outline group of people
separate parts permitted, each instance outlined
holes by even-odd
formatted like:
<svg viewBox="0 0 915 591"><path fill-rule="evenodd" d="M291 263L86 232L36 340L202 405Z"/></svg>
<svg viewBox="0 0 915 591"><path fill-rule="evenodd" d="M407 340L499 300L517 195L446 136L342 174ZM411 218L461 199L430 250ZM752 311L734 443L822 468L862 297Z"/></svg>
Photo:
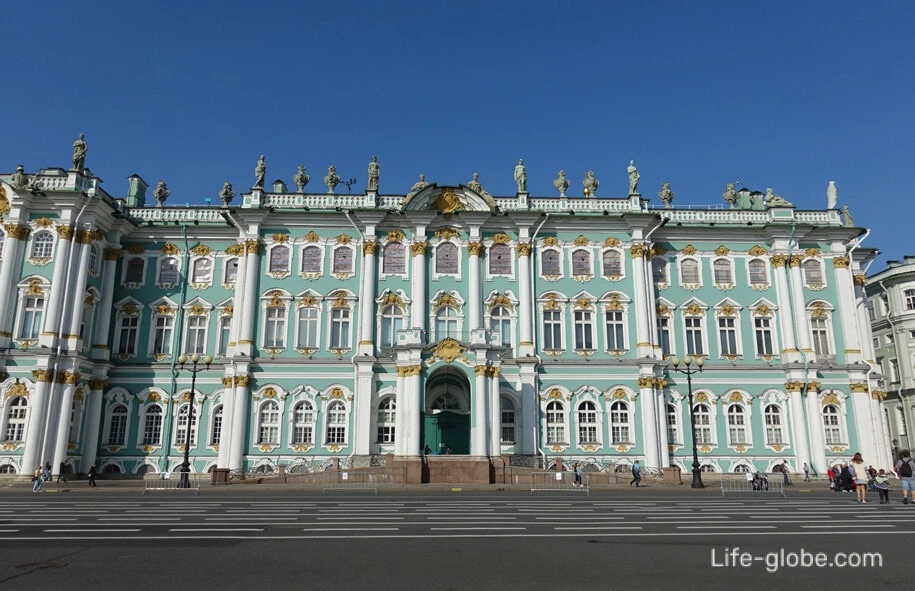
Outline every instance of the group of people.
<svg viewBox="0 0 915 591"><path fill-rule="evenodd" d="M32 478L33 486L32 492L41 492L43 482L50 482L52 477L52 466L50 460L43 465L39 465L35 471ZM69 460L65 460L59 463L59 471L57 475L56 483L68 483L68 474L70 470ZM89 486L96 486L97 467L93 464L88 471L88 480Z"/></svg>
<svg viewBox="0 0 915 591"><path fill-rule="evenodd" d="M903 494L902 504L908 504L915 501L915 465L908 450L901 450L897 462L892 470L880 469L875 468L871 465L866 465L860 452L856 453L850 462L830 467L827 472L830 484L830 488L836 492L855 492L857 503L867 503L867 492L878 492L880 504L888 504L891 485L891 478L895 477L899 479Z"/></svg>

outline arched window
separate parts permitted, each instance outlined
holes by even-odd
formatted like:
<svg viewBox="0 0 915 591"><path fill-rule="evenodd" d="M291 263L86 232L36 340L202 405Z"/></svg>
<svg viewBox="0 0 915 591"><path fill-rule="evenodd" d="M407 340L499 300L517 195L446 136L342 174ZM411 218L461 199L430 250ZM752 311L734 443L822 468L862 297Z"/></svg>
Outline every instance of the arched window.
<svg viewBox="0 0 915 591"><path fill-rule="evenodd" d="M405 318L404 311L400 306L394 305L390 305L383 308L381 315L381 323L380 346L388 348L394 346L396 342L397 331L404 329Z"/></svg>
<svg viewBox="0 0 915 591"><path fill-rule="evenodd" d="M668 263L666 259L659 257L652 258L652 274L654 283L659 284L665 284L669 283L668 276Z"/></svg>
<svg viewBox="0 0 915 591"><path fill-rule="evenodd" d="M732 445L739 445L748 443L746 424L746 414L744 408L740 405L734 404L729 406L727 411L728 429L729 443Z"/></svg>
<svg viewBox="0 0 915 591"><path fill-rule="evenodd" d="M258 416L258 432L257 444L279 444L280 415L278 405L274 400L269 400L261 406Z"/></svg>
<svg viewBox="0 0 915 591"><path fill-rule="evenodd" d="M560 276L561 274L560 254L558 250L552 249L546 249L541 252L541 274L545 276Z"/></svg>
<svg viewBox="0 0 915 591"><path fill-rule="evenodd" d="M768 285L768 280L767 266L765 261L758 259L753 259L748 263L749 275L749 280L752 285Z"/></svg>
<svg viewBox="0 0 915 591"><path fill-rule="evenodd" d="M178 281L178 263L176 258L172 257L166 257L161 263L158 282L164 284L176 284Z"/></svg>
<svg viewBox="0 0 915 591"><path fill-rule="evenodd" d="M685 284L700 284L699 262L694 259L685 259L681 261L680 266L681 282Z"/></svg>
<svg viewBox="0 0 915 591"><path fill-rule="evenodd" d="M504 445L511 445L515 443L515 430L516 416L515 418L516 409L514 403L509 397L501 396L500 399L501 425L501 443Z"/></svg>
<svg viewBox="0 0 915 591"><path fill-rule="evenodd" d="M694 412L696 435L696 441L700 444L710 444L713 442L712 438L710 409L707 405L699 403L694 406Z"/></svg>
<svg viewBox="0 0 915 591"><path fill-rule="evenodd" d="M622 270L621 257L619 251L613 250L606 250L602 256L602 270L604 276L618 276L622 275Z"/></svg>
<svg viewBox="0 0 915 591"><path fill-rule="evenodd" d="M508 244L496 243L490 247L488 252L489 268L490 275L510 275L512 271L512 260L511 249Z"/></svg>
<svg viewBox="0 0 915 591"><path fill-rule="evenodd" d="M678 425L678 414L676 406L672 404L666 404L666 418L668 441L669 444L679 443L680 441Z"/></svg>
<svg viewBox="0 0 915 591"><path fill-rule="evenodd" d="M317 246L306 246L302 251L301 273L306 274L319 274L321 271L322 256L321 255L321 249Z"/></svg>
<svg viewBox="0 0 915 591"><path fill-rule="evenodd" d="M707 464L700 466L700 472L705 473L716 473L716 469L713 465Z"/></svg>
<svg viewBox="0 0 915 591"><path fill-rule="evenodd" d="M458 274L458 249L455 244L448 242L443 242L435 249L435 272L438 274Z"/></svg>
<svg viewBox="0 0 915 591"><path fill-rule="evenodd" d="M210 429L210 445L215 446L221 444L221 439L224 413L223 412L223 406L219 405L213 411Z"/></svg>
<svg viewBox="0 0 915 591"><path fill-rule="evenodd" d="M730 261L722 259L714 260L713 268L714 270L714 279L716 284L721 285L733 284L732 269Z"/></svg>
<svg viewBox="0 0 915 591"><path fill-rule="evenodd" d="M781 410L777 405L771 404L765 407L764 412L766 439L767 445L780 445L785 443L783 432L783 426Z"/></svg>
<svg viewBox="0 0 915 591"><path fill-rule="evenodd" d="M193 262L192 279L192 283L210 283L212 279L212 260L208 258L199 258Z"/></svg>
<svg viewBox="0 0 915 591"><path fill-rule="evenodd" d="M399 242L387 243L383 250L383 258L382 272L386 274L404 274L406 271L406 249L405 245Z"/></svg>
<svg viewBox="0 0 915 591"><path fill-rule="evenodd" d="M381 401L378 407L377 420L377 442L381 444L389 444L395 441L396 402L394 397L387 397Z"/></svg>
<svg viewBox="0 0 915 591"><path fill-rule="evenodd" d="M34 237L31 258L45 259L52 258L54 243L54 238L51 232L45 231L41 231L36 233Z"/></svg>
<svg viewBox="0 0 915 591"><path fill-rule="evenodd" d="M442 306L436 313L436 336L437 340L441 340L445 338L450 338L459 339L459 321L458 312L453 306Z"/></svg>
<svg viewBox="0 0 915 591"><path fill-rule="evenodd" d="M308 401L301 401L294 407L293 414L293 434L291 443L295 445L313 445L314 441L314 432L315 414L313 405Z"/></svg>
<svg viewBox="0 0 915 591"><path fill-rule="evenodd" d="M333 269L335 274L349 274L353 272L353 252L351 248L347 247L341 247L334 250L333 257Z"/></svg>
<svg viewBox="0 0 915 591"><path fill-rule="evenodd" d="M125 444L128 413L127 405L121 404L117 404L112 408L109 423L109 429L107 445L121 446Z"/></svg>
<svg viewBox="0 0 915 591"><path fill-rule="evenodd" d="M140 257L133 257L127 261L124 279L125 283L136 284L142 284L144 280L145 266L145 260Z"/></svg>
<svg viewBox="0 0 915 591"><path fill-rule="evenodd" d="M631 433L630 415L628 406L625 402L619 401L615 401L611 406L610 412L611 416L611 442L615 444L632 442Z"/></svg>
<svg viewBox="0 0 915 591"><path fill-rule="evenodd" d="M239 262L239 260L237 257L226 259L224 265L224 278L223 283L228 284L235 284L237 281Z"/></svg>
<svg viewBox="0 0 915 591"><path fill-rule="evenodd" d="M178 415L175 433L175 445L182 446L187 444L188 430L190 428L190 447L196 446L197 439L196 434L196 422L197 414L195 409L193 409L192 404L188 403L181 406L178 411ZM190 412L190 424L189 426L188 415Z"/></svg>
<svg viewBox="0 0 915 591"><path fill-rule="evenodd" d="M268 269L268 273L282 274L289 272L290 252L289 246L281 245L271 247Z"/></svg>
<svg viewBox="0 0 915 591"><path fill-rule="evenodd" d="M18 396L9 401L6 419L6 429L4 441L11 442L23 442L28 410L28 402L26 397Z"/></svg>
<svg viewBox="0 0 915 591"><path fill-rule="evenodd" d="M576 249L572 254L572 274L575 276L589 276L592 274L591 253L585 249Z"/></svg>
<svg viewBox="0 0 915 591"><path fill-rule="evenodd" d="M599 441L598 436L597 408L593 402L585 401L578 405L577 415L578 423L578 444L594 444Z"/></svg>
<svg viewBox="0 0 915 591"><path fill-rule="evenodd" d="M347 439L347 413L344 404L340 401L333 401L327 406L326 427L326 434L325 443L330 444L345 444Z"/></svg>
<svg viewBox="0 0 915 591"><path fill-rule="evenodd" d="M499 338L499 344L504 347L512 347L511 312L504 306L495 306L490 313L490 330L497 334Z"/></svg>
<svg viewBox="0 0 915 591"><path fill-rule="evenodd" d="M563 404L556 400L549 402L546 408L547 444L558 444L565 443L565 416Z"/></svg>
<svg viewBox="0 0 915 591"><path fill-rule="evenodd" d="M840 421L840 416L838 407L832 404L824 406L822 415L825 441L826 445L838 444L842 443L842 433Z"/></svg>
<svg viewBox="0 0 915 591"><path fill-rule="evenodd" d="M808 260L803 263L804 280L806 285L811 286L819 286L824 283L821 263L816 260Z"/></svg>
<svg viewBox="0 0 915 591"><path fill-rule="evenodd" d="M444 411L445 410L461 410L461 405L460 400L452 394L448 393L444 393L436 397L431 406L432 410Z"/></svg>
<svg viewBox="0 0 915 591"><path fill-rule="evenodd" d="M744 464L738 464L738 465L734 467L733 472L736 473L744 474L750 472L750 468L748 465Z"/></svg>
<svg viewBox="0 0 915 591"><path fill-rule="evenodd" d="M159 445L161 441L163 414L162 408L158 405L150 405L145 410L144 427L142 445Z"/></svg>

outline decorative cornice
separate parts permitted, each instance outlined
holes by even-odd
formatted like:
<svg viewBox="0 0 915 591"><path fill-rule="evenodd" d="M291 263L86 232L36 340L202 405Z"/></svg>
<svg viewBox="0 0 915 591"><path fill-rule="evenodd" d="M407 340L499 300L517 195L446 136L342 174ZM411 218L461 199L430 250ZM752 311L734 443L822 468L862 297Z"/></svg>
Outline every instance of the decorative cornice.
<svg viewBox="0 0 915 591"><path fill-rule="evenodd" d="M396 367L396 376L402 377L417 376L421 374L422 369L422 365L418 365L400 366Z"/></svg>
<svg viewBox="0 0 915 591"><path fill-rule="evenodd" d="M427 248L427 243L423 242L413 242L410 247L411 252L412 256L424 256L426 252Z"/></svg>
<svg viewBox="0 0 915 591"><path fill-rule="evenodd" d="M804 255L791 255L789 262L790 267L799 267L805 257Z"/></svg>
<svg viewBox="0 0 915 591"><path fill-rule="evenodd" d="M245 240L245 250L246 254L250 254L259 255L261 250L261 243L256 239Z"/></svg>
<svg viewBox="0 0 915 591"><path fill-rule="evenodd" d="M639 258L644 257L647 251L647 248L645 244L634 244L630 247L630 251L633 258Z"/></svg>
<svg viewBox="0 0 915 591"><path fill-rule="evenodd" d="M850 389L852 393L864 393L868 392L869 388L867 382L861 382L857 383L850 383Z"/></svg>
<svg viewBox="0 0 915 591"><path fill-rule="evenodd" d="M47 369L34 369L31 373L35 379L39 382L52 382L52 371Z"/></svg>
<svg viewBox="0 0 915 591"><path fill-rule="evenodd" d="M803 382L799 381L789 381L784 384L786 391L791 392L800 392L803 387Z"/></svg>
<svg viewBox="0 0 915 591"><path fill-rule="evenodd" d="M245 251L245 243L236 243L229 246L225 249L225 253L229 255L237 256L244 255Z"/></svg>
<svg viewBox="0 0 915 591"><path fill-rule="evenodd" d="M517 250L519 257L530 257L532 250L532 246L530 242L526 242L524 243L519 243L517 246Z"/></svg>
<svg viewBox="0 0 915 591"><path fill-rule="evenodd" d="M848 256L840 256L832 258L834 268L842 268L847 269L850 264L850 260Z"/></svg>
<svg viewBox="0 0 915 591"><path fill-rule="evenodd" d="M7 234L11 237L20 240L26 240L30 231L28 226L12 223L8 224L4 224L4 228Z"/></svg>
<svg viewBox="0 0 915 591"><path fill-rule="evenodd" d="M471 256L482 256L484 251L484 247L482 243L474 241L468 244L468 251Z"/></svg>
<svg viewBox="0 0 915 591"><path fill-rule="evenodd" d="M363 243L363 255L375 255L378 247L378 243L372 239L371 241L367 241Z"/></svg>
<svg viewBox="0 0 915 591"><path fill-rule="evenodd" d="M61 240L72 240L74 233L74 228L70 226L62 225L57 225L56 229L58 236Z"/></svg>

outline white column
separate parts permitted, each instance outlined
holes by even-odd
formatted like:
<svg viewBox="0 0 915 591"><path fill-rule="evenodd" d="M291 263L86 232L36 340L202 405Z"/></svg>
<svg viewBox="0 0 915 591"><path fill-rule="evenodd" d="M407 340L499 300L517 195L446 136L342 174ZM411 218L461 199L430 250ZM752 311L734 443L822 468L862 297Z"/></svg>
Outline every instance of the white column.
<svg viewBox="0 0 915 591"><path fill-rule="evenodd" d="M79 337L79 331L85 304L85 297L86 279L88 275L89 253L92 241L92 234L89 230L77 232L78 254L73 256L79 260L76 264L77 273L68 277L71 286L69 291L67 308L64 312L64 328L66 332L64 336L71 350L76 349ZM85 333L84 339L91 342L91 336ZM92 327L88 326L84 329L89 332Z"/></svg>
<svg viewBox="0 0 915 591"><path fill-rule="evenodd" d="M229 457L229 470L243 470L246 444L248 439L246 428L248 423L249 401L250 396L249 385L249 377L246 369L243 374L236 375L234 379L235 387L234 405L232 417L232 433L231 443L232 447ZM315 434L316 439L321 435Z"/></svg>
<svg viewBox="0 0 915 591"><path fill-rule="evenodd" d="M87 399L83 433L81 445L81 459L79 467L80 472L86 473L92 465L96 463L102 414L103 391L107 384L107 379L91 379L89 383L90 389Z"/></svg>
<svg viewBox="0 0 915 591"><path fill-rule="evenodd" d="M656 379L652 376L641 376L638 381L639 387L639 399L641 403L641 413L643 437L643 447L645 455L644 466L655 468L661 467L658 445L657 418L657 412L654 387Z"/></svg>
<svg viewBox="0 0 915 591"><path fill-rule="evenodd" d="M53 453L52 468L52 473L57 473L61 462L67 457L68 442L70 429L70 422L71 412L76 384L80 377L78 373L68 372L65 375L57 423L57 427L56 440Z"/></svg>
<svg viewBox="0 0 915 591"><path fill-rule="evenodd" d="M791 279L791 290L793 306L792 314L793 312L797 336L797 343L799 348L805 353L812 354L813 352L808 326L803 286L803 279L800 267L801 261L803 257L800 255L792 255L789 264L789 271Z"/></svg>
<svg viewBox="0 0 915 591"><path fill-rule="evenodd" d="M818 476L825 476L828 466L826 455L825 442L822 425L822 417L817 392L818 388L814 388L814 384L810 384L807 394L806 403L806 419L807 428L810 438L810 459L809 463Z"/></svg>
<svg viewBox="0 0 915 591"><path fill-rule="evenodd" d="M422 448L422 444L420 440L422 414L421 395L421 365L411 366L410 371L406 377L407 389L410 401L408 408L410 413L407 418L408 420L408 430L403 453L407 456L418 456Z"/></svg>
<svg viewBox="0 0 915 591"><path fill-rule="evenodd" d="M91 343L91 357L95 360L107 360L110 356L109 337L110 325L112 317L113 294L116 277L117 262L120 256L120 248L111 247L104 250L104 265L102 271L102 289L101 298L96 310L94 322L95 326L94 334Z"/></svg>
<svg viewBox="0 0 915 591"><path fill-rule="evenodd" d="M402 456L406 447L406 441L410 423L409 418L409 396L406 390L406 382L404 377L403 368L398 366L396 376L396 400L395 429L395 442L394 449L395 456Z"/></svg>
<svg viewBox="0 0 915 591"><path fill-rule="evenodd" d="M11 311L17 290L16 283L19 278L18 271L22 265L21 258L29 230L28 226L15 224L5 224L6 235L3 245L3 262L0 266L0 346L7 347L13 331L12 322L14 315Z"/></svg>
<svg viewBox="0 0 915 591"><path fill-rule="evenodd" d="M501 455L501 399L499 387L499 382L500 368L496 367L491 367L487 378L490 402L490 413L488 425L490 440L489 449L490 456L497 456Z"/></svg>
<svg viewBox="0 0 915 591"><path fill-rule="evenodd" d="M258 304L257 291L260 255L261 243L256 239L246 241L246 265L243 289L244 293L244 308L243 319L237 345L236 352L249 356L253 355L254 330Z"/></svg>
<svg viewBox="0 0 915 591"><path fill-rule="evenodd" d="M378 245L374 237L367 236L363 245L363 253L362 278L360 298L360 333L358 350L359 354L365 353L369 355L374 355L375 302L376 264L376 252Z"/></svg>
<svg viewBox="0 0 915 591"><path fill-rule="evenodd" d="M858 436L858 449L850 451L860 451L867 464L872 464L878 460L878 454L876 440L876 426L871 415L870 408L871 396L865 384L852 384L852 392L850 399L853 409L855 429Z"/></svg>
<svg viewBox="0 0 915 591"><path fill-rule="evenodd" d="M845 363L852 364L863 362L861 332L859 324L859 317L855 309L859 307L863 310L866 302L857 299L857 295L850 268L850 262L848 256L833 257L833 264L836 282L837 304L839 309L845 346Z"/></svg>
<svg viewBox="0 0 915 591"><path fill-rule="evenodd" d="M30 395L29 406L29 416L22 461L23 469L33 472L39 464L45 462L42 457L44 442L44 430L48 399L53 377L50 369L37 369L32 371L36 379L35 391Z"/></svg>
<svg viewBox="0 0 915 591"><path fill-rule="evenodd" d="M787 278L785 269L787 262L787 255L777 254L770 258L773 268L773 275L777 298L780 340L783 345L783 362L798 362L800 357L794 337L793 314L787 283Z"/></svg>
<svg viewBox="0 0 915 591"><path fill-rule="evenodd" d="M655 395L656 408L659 457L659 467L668 467L671 465L667 425L667 412L665 395L663 391L667 383L664 378L655 378L657 389Z"/></svg>
<svg viewBox="0 0 915 591"><path fill-rule="evenodd" d="M61 326L60 322L63 311L63 300L65 294L69 259L74 229L69 226L57 226L58 238L54 256L55 262L52 283L48 299L47 310L44 320L43 331L39 338L40 345L50 348L55 346L58 338L62 338L57 333Z"/></svg>
<svg viewBox="0 0 915 591"><path fill-rule="evenodd" d="M234 376L226 376L222 378L223 390L222 398L223 414L223 419L221 435L217 456L217 467L224 468L228 466L232 448L232 438L234 430L233 425L235 395L234 380Z"/></svg>
<svg viewBox="0 0 915 591"><path fill-rule="evenodd" d="M537 376L534 364L524 364L519 367L521 385L519 394L521 399L520 418L520 425L516 430L516 441L520 435L520 447L516 442L516 452L525 455L533 455L538 454L540 444L539 439L539 398L537 394L536 384Z"/></svg>
<svg viewBox="0 0 915 591"><path fill-rule="evenodd" d="M789 382L785 388L790 390L788 393L791 412L792 440L793 446L797 459L798 466L806 462L810 462L810 454L807 439L806 415L800 390L803 386L803 382Z"/></svg>
<svg viewBox="0 0 915 591"><path fill-rule="evenodd" d="M533 345L533 316L534 304L532 291L531 270L531 243L518 243L517 249L518 255L519 299L519 330L520 334L519 353L521 357L534 354Z"/></svg>
<svg viewBox="0 0 915 591"><path fill-rule="evenodd" d="M411 246L412 262L411 295L412 300L411 315L412 328L418 328L426 331L426 323L428 299L426 292L426 260L425 255L427 248L427 243L423 239L413 242Z"/></svg>
<svg viewBox="0 0 915 591"><path fill-rule="evenodd" d="M371 451L371 445L374 440L374 433L372 418L375 410L374 403L375 399L374 374L371 360L367 363L357 363L355 396L353 401L354 409L354 417L353 450L356 455L369 455Z"/></svg>
<svg viewBox="0 0 915 591"><path fill-rule="evenodd" d="M473 330L483 328L482 319L482 302L481 267L481 254L483 250L483 246L481 242L473 241L468 244L469 259L468 264L468 286L467 297L469 330Z"/></svg>
<svg viewBox="0 0 915 591"><path fill-rule="evenodd" d="M229 347L227 353L230 357L237 353L239 349L238 345L246 307L243 285L247 270L247 257L243 255L245 247L244 242L236 244L229 248L239 254L239 265L237 270L236 281L234 288L232 321L230 325Z"/></svg>
<svg viewBox="0 0 915 591"><path fill-rule="evenodd" d="M487 418L489 413L487 390L486 366L479 365L474 368L475 376L471 407L472 414L471 443L470 454L474 456L488 456Z"/></svg>
<svg viewBox="0 0 915 591"><path fill-rule="evenodd" d="M632 275L635 279L633 283L633 301L636 312L636 332L637 340L636 349L638 358L654 357L650 333L652 329L649 325L648 296L643 278L646 272L645 265L647 250L646 244L633 244L630 249L632 257Z"/></svg>

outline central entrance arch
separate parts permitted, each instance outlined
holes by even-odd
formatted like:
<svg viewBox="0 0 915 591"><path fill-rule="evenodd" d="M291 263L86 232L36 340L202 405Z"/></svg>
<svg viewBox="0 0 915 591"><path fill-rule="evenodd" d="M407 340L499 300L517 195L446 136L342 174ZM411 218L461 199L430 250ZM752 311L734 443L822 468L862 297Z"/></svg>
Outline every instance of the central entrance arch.
<svg viewBox="0 0 915 591"><path fill-rule="evenodd" d="M447 366L435 371L427 380L425 389L423 427L421 435L423 446L429 446L433 455L466 455L470 453L471 407L471 385L466 375L454 366Z"/></svg>

